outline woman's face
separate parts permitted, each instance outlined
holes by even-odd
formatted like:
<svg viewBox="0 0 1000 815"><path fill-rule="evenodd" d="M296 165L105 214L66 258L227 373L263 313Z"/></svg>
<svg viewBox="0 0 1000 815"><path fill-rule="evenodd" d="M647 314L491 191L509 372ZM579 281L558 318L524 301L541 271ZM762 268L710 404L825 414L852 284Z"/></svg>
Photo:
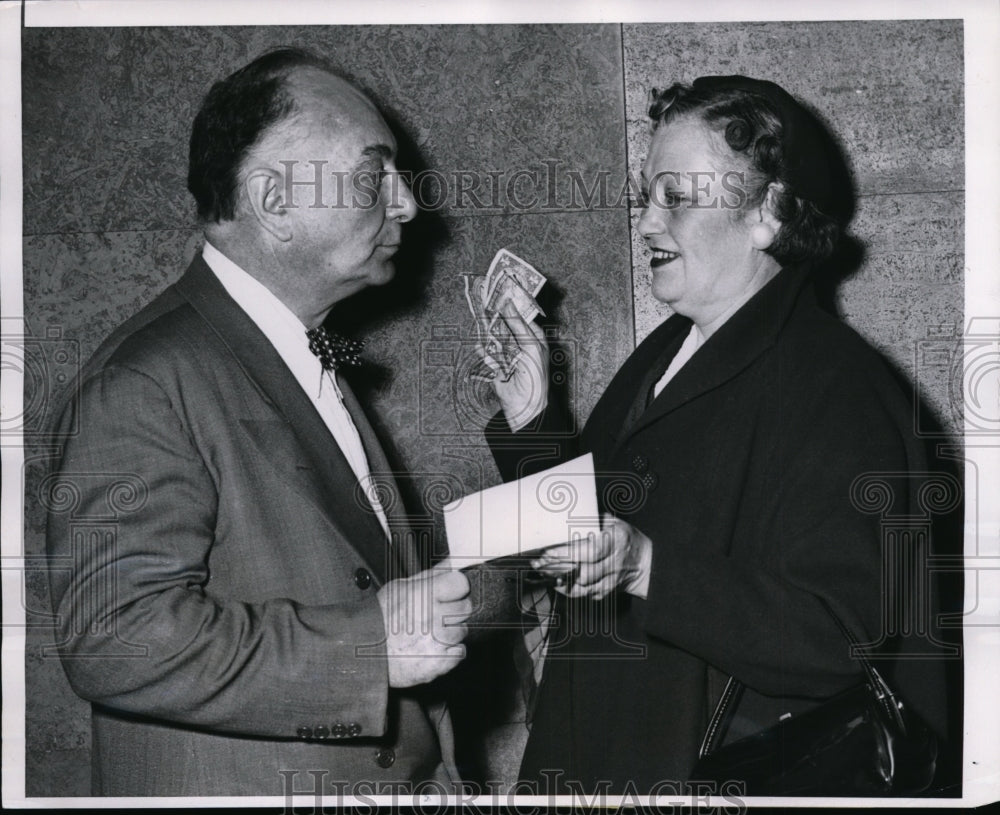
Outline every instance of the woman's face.
<svg viewBox="0 0 1000 815"><path fill-rule="evenodd" d="M652 296L701 326L708 325L776 274L772 259L751 245L750 230L760 219L759 210L741 211L740 177L734 163L726 167L720 157L729 153L724 141L693 116L683 116L659 127L654 133L642 171L644 191L648 199L637 228L651 250Z"/></svg>

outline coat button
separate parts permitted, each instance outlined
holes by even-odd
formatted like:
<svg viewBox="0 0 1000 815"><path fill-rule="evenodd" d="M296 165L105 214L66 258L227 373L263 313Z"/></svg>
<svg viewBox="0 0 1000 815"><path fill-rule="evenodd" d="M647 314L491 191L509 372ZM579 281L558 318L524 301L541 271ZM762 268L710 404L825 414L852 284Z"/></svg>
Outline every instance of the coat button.
<svg viewBox="0 0 1000 815"><path fill-rule="evenodd" d="M632 459L632 466L636 473L642 473L646 471L649 463L647 458L641 454L635 454Z"/></svg>
<svg viewBox="0 0 1000 815"><path fill-rule="evenodd" d="M656 474L652 472L648 472L642 477L642 482L647 491L651 491L655 489L658 484L658 478Z"/></svg>
<svg viewBox="0 0 1000 815"><path fill-rule="evenodd" d="M396 757L393 748L381 748L376 751L375 759L378 766L384 769L387 769L393 765Z"/></svg>
<svg viewBox="0 0 1000 815"><path fill-rule="evenodd" d="M330 732L329 728L323 725L318 725L313 731L313 737L317 739L325 739L329 736Z"/></svg>
<svg viewBox="0 0 1000 815"><path fill-rule="evenodd" d="M307 727L299 727L296 732L296 734L299 738L306 739L312 738L313 732L311 728Z"/></svg>
<svg viewBox="0 0 1000 815"><path fill-rule="evenodd" d="M362 731L360 724L356 723L350 723L347 728L347 734L352 737L355 737L360 735Z"/></svg>
<svg viewBox="0 0 1000 815"><path fill-rule="evenodd" d="M370 586L372 582L372 576L365 568L358 568L354 575L354 582L359 589L364 590Z"/></svg>
<svg viewBox="0 0 1000 815"><path fill-rule="evenodd" d="M333 723L331 730L331 734L333 738L344 738L347 734L347 727L342 723Z"/></svg>

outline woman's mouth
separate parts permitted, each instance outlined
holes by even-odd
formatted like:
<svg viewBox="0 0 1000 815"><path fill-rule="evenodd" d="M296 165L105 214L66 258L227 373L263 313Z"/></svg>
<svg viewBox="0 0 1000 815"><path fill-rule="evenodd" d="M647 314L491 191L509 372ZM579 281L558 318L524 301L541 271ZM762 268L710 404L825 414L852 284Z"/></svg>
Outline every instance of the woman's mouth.
<svg viewBox="0 0 1000 815"><path fill-rule="evenodd" d="M650 268L655 269L667 265L679 257L679 253L654 248L652 251L652 257L650 263Z"/></svg>

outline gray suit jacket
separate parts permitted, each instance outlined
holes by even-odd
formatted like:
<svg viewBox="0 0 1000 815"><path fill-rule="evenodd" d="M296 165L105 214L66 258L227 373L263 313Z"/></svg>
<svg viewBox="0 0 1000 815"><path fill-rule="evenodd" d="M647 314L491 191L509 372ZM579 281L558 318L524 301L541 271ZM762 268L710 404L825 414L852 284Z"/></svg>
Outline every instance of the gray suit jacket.
<svg viewBox="0 0 1000 815"><path fill-rule="evenodd" d="M293 789L311 794L319 784L327 793L356 782L442 777L441 746L435 725L448 719L433 699L388 689L383 620L375 593L385 581L420 569L418 555L405 532L390 546L346 459L313 406L266 338L229 296L199 255L182 278L106 340L83 371L78 397L63 411L60 432L76 427L48 484L48 552L53 559L51 587L59 622L59 653L74 691L93 703L94 794L103 795L282 795ZM348 387L343 386L345 402L359 430L373 473L389 474L386 458ZM396 507L388 508L393 531L405 531L405 520Z"/></svg>

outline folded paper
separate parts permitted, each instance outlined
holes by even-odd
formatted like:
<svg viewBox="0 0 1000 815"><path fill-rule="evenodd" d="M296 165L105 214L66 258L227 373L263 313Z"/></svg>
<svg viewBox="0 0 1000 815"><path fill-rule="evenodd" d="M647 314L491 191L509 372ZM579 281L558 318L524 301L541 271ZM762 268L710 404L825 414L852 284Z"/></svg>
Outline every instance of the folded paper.
<svg viewBox="0 0 1000 815"><path fill-rule="evenodd" d="M520 555L574 539L600 527L592 454L588 454L538 473L465 496L446 505L443 509L451 565L455 568L464 568L498 558Z"/></svg>

